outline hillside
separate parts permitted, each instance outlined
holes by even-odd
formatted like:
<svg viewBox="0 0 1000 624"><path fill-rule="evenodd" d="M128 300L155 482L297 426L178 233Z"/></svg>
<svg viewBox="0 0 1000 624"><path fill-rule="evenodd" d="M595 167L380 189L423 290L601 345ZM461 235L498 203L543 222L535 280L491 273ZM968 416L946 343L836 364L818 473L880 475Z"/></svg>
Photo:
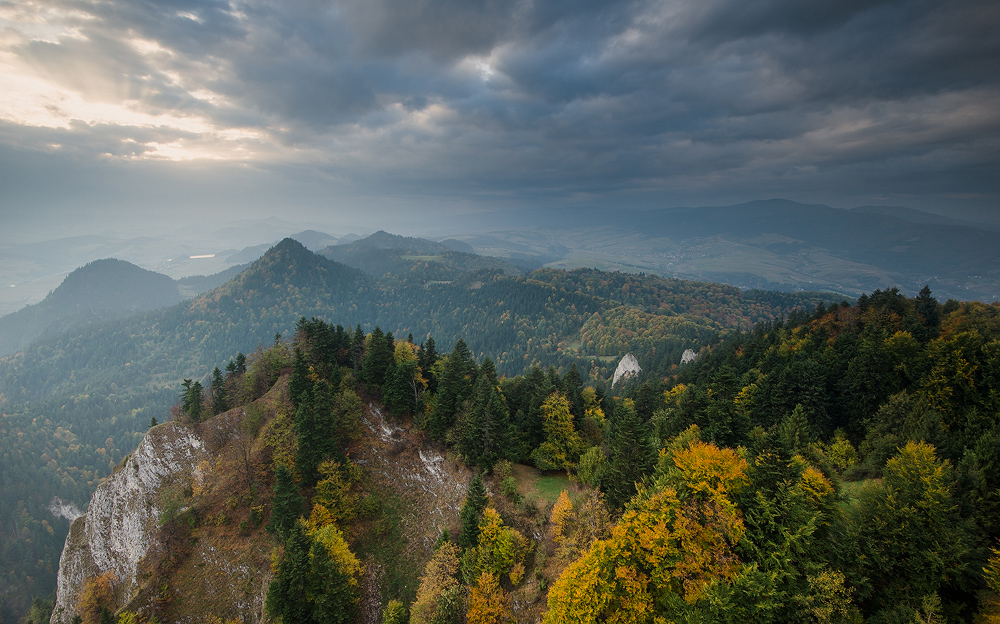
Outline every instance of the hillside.
<svg viewBox="0 0 1000 624"><path fill-rule="evenodd" d="M106 259L92 262L70 273L61 284L42 301L0 318L0 356L15 353L37 339L79 329L85 326L145 311L171 306L183 300L177 285L170 277L144 269L124 261L113 259Z"/></svg>
<svg viewBox="0 0 1000 624"><path fill-rule="evenodd" d="M614 394L570 371L532 369L499 380L492 362L472 359L462 340L446 355L375 331L363 337L317 320L300 320L292 343L280 342L233 369L175 412L181 422L155 428L146 440L176 440L193 449L182 479L140 498L144 522L131 522L109 503L108 489L134 501L117 483L136 483L150 459L146 443L94 497L92 517L144 527L159 513L155 547L137 557L123 543L106 549L108 562L130 554L115 586L125 593L98 595L102 569L87 562L94 543L79 540L90 518L76 521L60 571L60 587L92 587L97 600L78 604L92 620L101 609L180 622L223 613L250 623L280 617L287 622L396 622L408 611L412 624L495 622L561 624L604 621L606 615L631 621L754 622L988 622L1000 613L1000 522L999 423L978 415L996 413L1000 305L938 303L926 289L913 299L891 290L731 336L670 376L631 384ZM94 529L91 539L103 543L123 531ZM262 565L271 538L272 566Z"/></svg>
<svg viewBox="0 0 1000 624"><path fill-rule="evenodd" d="M299 318L319 317L347 327L383 328L401 339L412 333L419 343L431 335L443 351L463 337L476 358L492 357L500 374L515 375L536 364L568 371L574 364L584 377L602 385L611 379L617 359L629 349L653 375L670 371L686 348L698 350L718 339L719 331L744 327L831 299L821 295L774 295L742 293L735 288L643 276L549 271L521 277L459 263L443 266L434 258L410 258L406 272L378 279L308 251L297 242L285 239L234 279L192 300L167 308L90 326L79 332L41 339L14 356L0 359L0 406L2 410L0 449L11 459L2 465L6 485L0 503L0 518L16 519L23 531L0 542L0 563L19 572L8 578L14 596L44 595L52 587L58 550L69 526L65 519L54 519L48 508L54 496L82 507L99 481L133 449L153 416L162 421L186 377L208 385L212 368L275 341L275 333L289 339ZM436 280L444 269L452 279Z"/></svg>

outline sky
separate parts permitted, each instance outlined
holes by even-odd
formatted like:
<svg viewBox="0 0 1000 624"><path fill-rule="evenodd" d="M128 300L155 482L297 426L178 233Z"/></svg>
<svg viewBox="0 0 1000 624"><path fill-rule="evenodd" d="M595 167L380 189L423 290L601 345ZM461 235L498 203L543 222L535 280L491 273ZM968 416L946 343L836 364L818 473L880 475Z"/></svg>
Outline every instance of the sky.
<svg viewBox="0 0 1000 624"><path fill-rule="evenodd" d="M0 214L8 238L32 231L97 232L111 223L166 227L272 216L347 224L413 224L430 218L478 211L573 206L645 208L731 204L774 196L843 208L867 204L900 205L965 218L1000 219L1000 4L993 0L615 0L198 0L0 0Z"/></svg>

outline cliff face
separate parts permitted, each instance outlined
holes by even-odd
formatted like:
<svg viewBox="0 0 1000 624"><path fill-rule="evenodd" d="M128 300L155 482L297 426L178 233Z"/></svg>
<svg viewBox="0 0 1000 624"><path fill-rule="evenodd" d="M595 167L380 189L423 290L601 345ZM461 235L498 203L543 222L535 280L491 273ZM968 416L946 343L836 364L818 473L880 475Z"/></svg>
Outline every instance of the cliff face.
<svg viewBox="0 0 1000 624"><path fill-rule="evenodd" d="M57 624L70 622L77 606L84 582L89 578L110 572L117 580L117 590L124 603L138 590L137 570L139 563L154 544L159 516L161 489L178 478L190 477L200 460L207 455L204 442L192 427L169 423L151 429L135 451L114 474L97 489L86 513L72 523L60 562L56 603L51 622Z"/></svg>
<svg viewBox="0 0 1000 624"><path fill-rule="evenodd" d="M202 622L209 615L256 624L264 620L264 598L272 578L271 559L276 542L264 529L269 514L275 456L294 452L286 378L281 378L267 394L253 404L237 408L195 426L170 423L150 429L137 450L94 494L87 513L73 522L60 562L56 606L50 624L70 624L87 580L109 572L114 575L116 608L138 613L148 620L154 615L162 622ZM378 501L377 509L347 528L348 540L364 561L362 623L375 624L384 605L384 587L391 585L413 598L419 575L443 529L458 533L458 513L472 472L425 445L424 436L407 423L387 421L379 405L370 401L361 411L356 434L346 453L365 473L365 494ZM248 426L255 414L259 419L254 434Z"/></svg>

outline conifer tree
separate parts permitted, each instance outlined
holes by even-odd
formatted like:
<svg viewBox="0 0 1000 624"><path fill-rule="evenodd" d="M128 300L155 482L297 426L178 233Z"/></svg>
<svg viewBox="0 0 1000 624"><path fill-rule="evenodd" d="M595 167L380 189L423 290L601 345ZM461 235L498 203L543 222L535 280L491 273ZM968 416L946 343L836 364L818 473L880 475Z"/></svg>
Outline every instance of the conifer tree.
<svg viewBox="0 0 1000 624"><path fill-rule="evenodd" d="M491 360L486 358L481 367L476 383L468 426L459 445L462 452L472 464L476 464L488 470L499 460L509 458L512 452L514 443L514 434L510 421L509 410L499 389L495 368Z"/></svg>
<svg viewBox="0 0 1000 624"><path fill-rule="evenodd" d="M460 511L461 531L458 542L462 548L474 548L478 543L480 517L488 502L485 486L480 475L476 474L471 481L465 501Z"/></svg>
<svg viewBox="0 0 1000 624"><path fill-rule="evenodd" d="M419 366L428 383L427 390L432 393L436 393L438 381L433 372L433 366L438 361L439 357L433 337L429 336L426 343L421 345L418 351L418 358Z"/></svg>
<svg viewBox="0 0 1000 624"><path fill-rule="evenodd" d="M394 339L391 333L384 333L377 325L368 338L368 348L362 363L361 378L366 384L376 388L381 388L385 383L387 374L394 365Z"/></svg>
<svg viewBox="0 0 1000 624"><path fill-rule="evenodd" d="M285 540L303 512L303 500L291 470L284 464L279 464L275 471L276 482L273 487L274 495L272 502L272 510L271 521L267 528L269 532L275 535L280 539Z"/></svg>
<svg viewBox="0 0 1000 624"><path fill-rule="evenodd" d="M216 366L212 371L211 390L213 405L213 410L216 414L221 413L226 411L228 407L228 401L226 393L225 383L220 369Z"/></svg>
<svg viewBox="0 0 1000 624"><path fill-rule="evenodd" d="M601 471L599 481L608 503L612 508L621 509L636 493L635 485L651 472L655 459L655 452L650 443L647 428L638 416L631 400L625 398L616 405L611 425L608 446L608 459Z"/></svg>
<svg viewBox="0 0 1000 624"><path fill-rule="evenodd" d="M269 615L273 618L280 615L282 624L314 624L312 613L312 605L307 599L310 589L310 558L311 540L300 523L295 522L289 531L285 546L284 554L277 573L268 590L265 605Z"/></svg>
<svg viewBox="0 0 1000 624"><path fill-rule="evenodd" d="M471 393L475 374L475 364L463 339L459 339L452 352L448 355L439 385L439 390L435 407L428 421L428 431L432 437L440 438L449 427L454 424L456 415L463 401L467 399Z"/></svg>
<svg viewBox="0 0 1000 624"><path fill-rule="evenodd" d="M298 408L303 402L308 400L308 395L311 388L311 382L309 378L309 368L307 360L300 347L297 344L294 349L294 360L292 376L289 382L289 397L294 407Z"/></svg>

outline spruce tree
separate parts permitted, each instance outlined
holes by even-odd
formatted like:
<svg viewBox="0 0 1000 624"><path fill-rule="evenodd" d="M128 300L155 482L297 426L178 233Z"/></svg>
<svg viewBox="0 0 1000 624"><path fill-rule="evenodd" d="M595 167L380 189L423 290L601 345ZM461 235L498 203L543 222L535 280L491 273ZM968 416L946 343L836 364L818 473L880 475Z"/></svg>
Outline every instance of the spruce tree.
<svg viewBox="0 0 1000 624"><path fill-rule="evenodd" d="M432 437L441 438L446 430L454 424L456 415L463 401L470 397L474 380L476 366L463 339L459 339L452 352L448 355L439 385L439 390L435 407L428 420L428 431Z"/></svg>
<svg viewBox="0 0 1000 624"><path fill-rule="evenodd" d="M384 333L377 325L368 338L368 347L362 364L361 379L371 387L380 388L385 384L386 377L394 363L394 339L391 333Z"/></svg>
<svg viewBox="0 0 1000 624"><path fill-rule="evenodd" d="M303 512L303 500L291 470L284 464L279 464L275 471L276 482L273 487L274 495L272 502L272 509L271 520L267 528L268 531L275 535L280 539L285 540Z"/></svg>
<svg viewBox="0 0 1000 624"><path fill-rule="evenodd" d="M433 369L434 364L438 361L439 357L433 337L429 336L426 343L421 345L418 351L418 358L419 366L428 383L427 390L432 393L437 393L437 380L434 374Z"/></svg>
<svg viewBox="0 0 1000 624"><path fill-rule="evenodd" d="M616 405L611 425L611 430L608 443L608 458L601 472L599 479L600 485L610 506L620 510L636 493L635 485L652 471L656 454L651 444L646 426L639 417L631 400L625 398Z"/></svg>
<svg viewBox="0 0 1000 624"><path fill-rule="evenodd" d="M488 502L485 486L480 475L476 474L470 483L466 498L460 511L461 531L458 542L461 547L466 549L475 547L478 543L480 517Z"/></svg>
<svg viewBox="0 0 1000 624"><path fill-rule="evenodd" d="M309 379L309 368L307 360L300 347L297 344L294 349L294 362L292 375L289 384L289 396L294 407L298 408L304 401L308 400L308 394L311 388L311 382Z"/></svg>
<svg viewBox="0 0 1000 624"><path fill-rule="evenodd" d="M280 616L283 624L314 624L315 620L312 616L313 605L309 599L311 579L310 551L312 542L300 522L295 522L289 531L285 546L284 554L277 573L268 590L265 605L269 615L273 618Z"/></svg>
<svg viewBox="0 0 1000 624"><path fill-rule="evenodd" d="M216 414L224 412L228 409L228 402L226 392L225 383L220 369L216 366L212 372L211 389L213 404L213 410Z"/></svg>
<svg viewBox="0 0 1000 624"><path fill-rule="evenodd" d="M479 465L488 471L498 460L507 458L512 453L515 437L511 427L509 410L497 386L498 382L494 363L487 357L481 366L475 386L468 424L459 443L460 450L470 463Z"/></svg>

